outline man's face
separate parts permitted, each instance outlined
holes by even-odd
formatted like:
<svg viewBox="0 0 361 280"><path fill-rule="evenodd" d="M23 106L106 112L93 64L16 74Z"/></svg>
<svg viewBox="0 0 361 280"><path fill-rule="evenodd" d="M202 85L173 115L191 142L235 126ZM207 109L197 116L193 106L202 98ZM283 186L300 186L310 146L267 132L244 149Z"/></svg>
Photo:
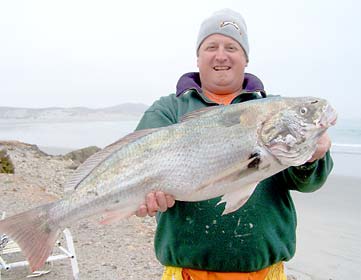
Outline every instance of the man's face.
<svg viewBox="0 0 361 280"><path fill-rule="evenodd" d="M245 54L238 42L229 37L219 34L213 34L206 38L199 48L198 54L197 65L199 69L202 87L202 90L217 94L226 94L239 92L241 91L244 78L244 72L247 62Z"/></svg>

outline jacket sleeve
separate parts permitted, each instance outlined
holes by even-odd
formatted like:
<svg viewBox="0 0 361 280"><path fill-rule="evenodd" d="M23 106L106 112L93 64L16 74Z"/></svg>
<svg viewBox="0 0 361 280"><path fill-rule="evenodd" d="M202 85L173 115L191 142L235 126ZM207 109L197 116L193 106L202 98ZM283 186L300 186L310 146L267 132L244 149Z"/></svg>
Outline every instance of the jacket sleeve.
<svg viewBox="0 0 361 280"><path fill-rule="evenodd" d="M153 105L145 112L137 126L136 129L137 130L162 127L177 123L177 116L174 104L171 97L162 97L162 98L153 103Z"/></svg>
<svg viewBox="0 0 361 280"><path fill-rule="evenodd" d="M291 167L275 175L274 179L276 180L278 184L282 185L291 190L296 190L302 192L313 192L317 190L322 187L331 171L333 166L333 161L330 155L330 151L328 151L324 157L311 163L306 163L300 166L295 167Z"/></svg>

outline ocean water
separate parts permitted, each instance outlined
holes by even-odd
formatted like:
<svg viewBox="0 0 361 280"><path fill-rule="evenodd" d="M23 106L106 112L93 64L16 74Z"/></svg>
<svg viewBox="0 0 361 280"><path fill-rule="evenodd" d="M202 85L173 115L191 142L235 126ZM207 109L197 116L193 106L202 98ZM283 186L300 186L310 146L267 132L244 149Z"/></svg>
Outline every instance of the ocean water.
<svg viewBox="0 0 361 280"><path fill-rule="evenodd" d="M12 121L0 119L0 140L17 140L36 145L49 154L63 154L72 150L94 145L102 148L114 142L134 130L139 120L115 121L90 121L68 122L46 122ZM336 126L329 129L329 134L333 142L333 146L331 150L335 164L333 173L340 175L361 177L361 169L360 165L361 159L361 120L344 120L340 119Z"/></svg>
<svg viewBox="0 0 361 280"><path fill-rule="evenodd" d="M49 151L53 150L66 151L83 148L89 146L97 146L102 148L114 142L134 130L139 120L129 120L125 121L87 121L65 122L22 122L14 121L8 122L0 121L0 140L17 140L39 146Z"/></svg>
<svg viewBox="0 0 361 280"><path fill-rule="evenodd" d="M348 144L357 145L361 145L361 118L360 120L350 119L339 119L334 127L331 127L328 131L333 141L333 143L343 145Z"/></svg>

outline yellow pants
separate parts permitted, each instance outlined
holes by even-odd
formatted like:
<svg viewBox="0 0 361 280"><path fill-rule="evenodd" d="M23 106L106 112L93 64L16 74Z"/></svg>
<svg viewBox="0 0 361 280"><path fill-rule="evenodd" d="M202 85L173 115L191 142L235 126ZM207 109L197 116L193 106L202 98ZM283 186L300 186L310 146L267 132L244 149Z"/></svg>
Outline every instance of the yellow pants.
<svg viewBox="0 0 361 280"><path fill-rule="evenodd" d="M247 273L237 273L229 272L225 273L205 271L189 269L185 269L178 267L174 267L166 266L161 280L287 280L284 270L283 262L280 262L260 271Z"/></svg>

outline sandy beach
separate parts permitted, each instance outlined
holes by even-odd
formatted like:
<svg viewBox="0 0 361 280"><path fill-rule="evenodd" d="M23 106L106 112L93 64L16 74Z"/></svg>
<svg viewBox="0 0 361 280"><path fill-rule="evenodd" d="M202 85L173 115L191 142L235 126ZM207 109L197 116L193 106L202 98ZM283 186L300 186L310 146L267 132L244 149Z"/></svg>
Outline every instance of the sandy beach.
<svg viewBox="0 0 361 280"><path fill-rule="evenodd" d="M358 217L361 213L358 201L361 194L361 177L342 176L337 174L331 176L324 187L316 193L307 194L293 193L294 200L298 211L298 239L296 257L286 264L290 279L307 280L334 280L357 279L361 271L361 223ZM153 250L153 241L155 222L153 218L142 218L133 217L108 226L99 225L97 219L89 219L81 221L70 228L73 237L80 270L80 279L161 279L162 268L155 258ZM62 194L62 185L71 171L72 162L63 158L41 154L32 146L21 145L17 144L8 150L17 168L16 175L0 174L0 189L1 195L0 210L6 210L8 215L60 198ZM72 279L71 268L68 260L54 262L51 273L40 278L57 280ZM19 268L8 272L2 272L2 280L24 279L28 273L27 268ZM19 254L13 259L22 259Z"/></svg>
<svg viewBox="0 0 361 280"><path fill-rule="evenodd" d="M309 194L293 193L294 201L297 209L298 217L297 244L297 249L295 257L287 264L290 272L294 275L300 275L300 279L313 279L322 280L337 279L341 280L348 279L358 279L361 271L361 236L360 205L358 201L361 195L361 178L331 175L323 188L316 192Z"/></svg>

